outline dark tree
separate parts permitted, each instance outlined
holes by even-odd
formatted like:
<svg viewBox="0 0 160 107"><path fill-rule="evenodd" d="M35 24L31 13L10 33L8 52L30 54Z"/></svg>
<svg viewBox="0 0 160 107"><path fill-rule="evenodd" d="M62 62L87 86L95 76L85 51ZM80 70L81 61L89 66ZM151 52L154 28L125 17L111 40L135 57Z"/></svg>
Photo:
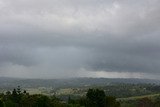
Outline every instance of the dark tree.
<svg viewBox="0 0 160 107"><path fill-rule="evenodd" d="M38 107L49 107L50 103L50 101L48 97L46 96L40 95L37 100L35 106Z"/></svg>
<svg viewBox="0 0 160 107"><path fill-rule="evenodd" d="M21 91L19 85L17 89L18 90L14 89L12 92L12 101L18 104L20 103L21 97Z"/></svg>
<svg viewBox="0 0 160 107"><path fill-rule="evenodd" d="M21 93L21 89L19 85L17 88L17 92L19 96Z"/></svg>
<svg viewBox="0 0 160 107"><path fill-rule="evenodd" d="M86 95L88 102L87 107L105 107L105 94L103 90L95 89L89 89Z"/></svg>
<svg viewBox="0 0 160 107"><path fill-rule="evenodd" d="M116 101L116 98L111 96L107 96L106 99L106 104L105 102L106 107L120 107L120 103Z"/></svg>
<svg viewBox="0 0 160 107"><path fill-rule="evenodd" d="M3 103L4 102L0 100L0 107L4 107Z"/></svg>

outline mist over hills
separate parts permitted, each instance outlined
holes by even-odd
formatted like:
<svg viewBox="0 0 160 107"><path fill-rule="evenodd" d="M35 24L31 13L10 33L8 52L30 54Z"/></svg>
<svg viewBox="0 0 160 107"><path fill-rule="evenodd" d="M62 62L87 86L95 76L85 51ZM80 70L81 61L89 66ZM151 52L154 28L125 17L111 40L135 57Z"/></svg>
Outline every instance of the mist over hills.
<svg viewBox="0 0 160 107"><path fill-rule="evenodd" d="M0 88L3 89L12 89L18 86L20 86L24 88L28 88L45 87L61 88L68 87L77 87L94 86L102 86L116 84L120 83L133 84L140 84L144 83L155 84L160 84L160 80L146 79L129 78L124 79L120 78L77 78L61 79L28 79L16 78L0 77Z"/></svg>

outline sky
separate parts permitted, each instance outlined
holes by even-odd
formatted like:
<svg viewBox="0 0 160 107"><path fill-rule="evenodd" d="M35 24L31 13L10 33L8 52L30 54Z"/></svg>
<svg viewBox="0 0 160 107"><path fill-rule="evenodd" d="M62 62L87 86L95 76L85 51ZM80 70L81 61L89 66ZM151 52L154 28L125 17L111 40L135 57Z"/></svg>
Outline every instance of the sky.
<svg viewBox="0 0 160 107"><path fill-rule="evenodd" d="M0 76L3 77L37 78L61 78L84 77L95 77L118 78L143 78L156 79L160 78L160 11L160 0L0 0Z"/></svg>

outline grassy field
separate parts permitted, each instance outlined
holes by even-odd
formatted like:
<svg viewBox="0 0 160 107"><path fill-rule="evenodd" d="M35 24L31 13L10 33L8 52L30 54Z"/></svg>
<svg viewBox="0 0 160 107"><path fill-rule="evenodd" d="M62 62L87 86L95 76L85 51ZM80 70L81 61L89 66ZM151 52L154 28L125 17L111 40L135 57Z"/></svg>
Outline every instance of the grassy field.
<svg viewBox="0 0 160 107"><path fill-rule="evenodd" d="M160 96L160 94L151 94L149 95L137 96L124 98L117 98L117 100L125 101L126 100L134 100L141 99L147 97L147 98L151 98L151 99L157 96Z"/></svg>

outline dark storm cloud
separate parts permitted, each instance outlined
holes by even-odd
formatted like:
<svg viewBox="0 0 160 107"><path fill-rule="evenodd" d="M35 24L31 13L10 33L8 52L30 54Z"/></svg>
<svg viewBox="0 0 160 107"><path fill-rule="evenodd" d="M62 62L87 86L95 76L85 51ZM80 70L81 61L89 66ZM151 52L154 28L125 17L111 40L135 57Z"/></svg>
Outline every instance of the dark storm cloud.
<svg viewBox="0 0 160 107"><path fill-rule="evenodd" d="M142 73L146 73L148 76L143 76L148 78L151 73L157 75L160 69L160 45L159 41L160 27L160 0L141 0L137 1L125 0L120 1L116 0L60 0L62 1L54 0L0 0L0 71L0 75L4 76L25 77L37 77L44 78L61 77L90 76L94 72L98 77L102 71L111 75L110 73L116 74L116 77L143 77ZM15 75L12 75L13 71ZM134 72L135 74L131 76Z"/></svg>

